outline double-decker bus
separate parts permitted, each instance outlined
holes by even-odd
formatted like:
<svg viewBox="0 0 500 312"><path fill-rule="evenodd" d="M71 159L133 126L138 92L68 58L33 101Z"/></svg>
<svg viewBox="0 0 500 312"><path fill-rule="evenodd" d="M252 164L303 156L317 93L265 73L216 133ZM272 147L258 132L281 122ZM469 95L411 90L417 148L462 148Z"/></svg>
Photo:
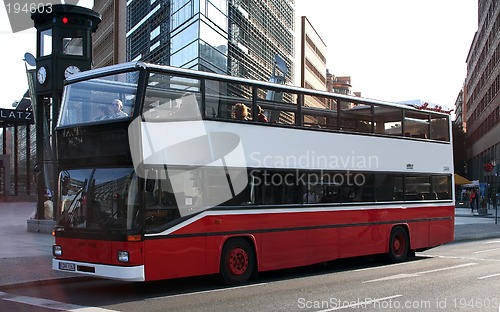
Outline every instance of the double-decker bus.
<svg viewBox="0 0 500 312"><path fill-rule="evenodd" d="M336 259L385 253L393 262L403 261L412 253L450 242L454 237L454 201L451 123L449 114L419 110L411 106L172 67L133 62L75 74L66 82L56 131L57 139L59 178L59 199L52 269L99 277L131 281L148 281L201 275L218 274L229 284L244 283L259 272L310 265ZM238 114L241 108L248 114Z"/></svg>

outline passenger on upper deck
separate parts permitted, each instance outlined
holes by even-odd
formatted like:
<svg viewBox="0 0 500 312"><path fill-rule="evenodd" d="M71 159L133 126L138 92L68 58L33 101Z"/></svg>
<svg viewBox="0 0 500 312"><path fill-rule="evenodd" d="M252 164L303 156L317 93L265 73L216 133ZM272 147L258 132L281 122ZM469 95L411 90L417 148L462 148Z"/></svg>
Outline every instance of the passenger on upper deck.
<svg viewBox="0 0 500 312"><path fill-rule="evenodd" d="M264 115L264 111L259 104L258 106L257 104L258 114L258 121L261 122L268 122L268 120L266 116Z"/></svg>
<svg viewBox="0 0 500 312"><path fill-rule="evenodd" d="M123 104L121 100L117 99L116 99L112 101L111 105L103 105L99 108L102 114L96 117L95 120L105 120L119 118L128 117L127 113L123 112Z"/></svg>
<svg viewBox="0 0 500 312"><path fill-rule="evenodd" d="M181 104L178 110L173 114L173 118L177 119L189 119L196 120L201 119L201 115L200 111L196 97L193 93L187 92L180 97Z"/></svg>
<svg viewBox="0 0 500 312"><path fill-rule="evenodd" d="M248 117L249 113L248 108L247 106L241 103L237 103L236 105L235 103L233 110L235 119L242 120L249 120Z"/></svg>
<svg viewBox="0 0 500 312"><path fill-rule="evenodd" d="M110 119L117 118L128 117L128 114L124 112L123 111L123 104L121 100L117 99L116 99L112 101L111 115L104 119Z"/></svg>
<svg viewBox="0 0 500 312"><path fill-rule="evenodd" d="M109 107L109 105L101 105L99 108L101 114L94 119L97 120L103 120L108 119L111 114Z"/></svg>

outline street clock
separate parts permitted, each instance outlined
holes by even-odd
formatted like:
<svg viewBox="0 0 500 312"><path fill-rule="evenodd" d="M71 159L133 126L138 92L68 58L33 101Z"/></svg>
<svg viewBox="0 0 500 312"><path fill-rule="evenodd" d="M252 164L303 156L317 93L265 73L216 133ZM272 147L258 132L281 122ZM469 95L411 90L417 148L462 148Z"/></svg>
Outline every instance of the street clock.
<svg viewBox="0 0 500 312"><path fill-rule="evenodd" d="M31 15L37 30L37 52L36 65L37 69L36 78L36 91L38 95L50 96L56 92L62 92L64 80L74 74L91 68L92 58L92 33L96 31L97 27L101 20L100 14L92 10L80 6L64 4L66 5L52 5L50 10L43 10L37 11Z"/></svg>
<svg viewBox="0 0 500 312"><path fill-rule="evenodd" d="M43 66L41 66L37 71L37 79L39 83L39 84L43 85L45 83L47 76L47 71L45 67Z"/></svg>
<svg viewBox="0 0 500 312"><path fill-rule="evenodd" d="M79 6L66 4L54 4L39 10L35 10L31 15L37 32L37 53L35 59L28 57L31 64L36 65L35 90L36 99L34 108L36 135L37 165L40 170L39 176L45 177L37 180L37 214L44 216L44 209L43 200L46 189L51 189L56 199L58 195L57 182L58 178L57 139L55 132L55 127L62 99L64 81L74 74L91 68L92 60L92 33L96 31L98 25L101 21L101 15L93 10ZM47 145L46 138L50 138L51 153L45 154ZM57 216L58 202L54 201L53 214ZM50 128L43 125L51 125Z"/></svg>
<svg viewBox="0 0 500 312"><path fill-rule="evenodd" d="M64 72L64 76L66 80L68 78L72 75L81 71L80 68L74 65L67 66Z"/></svg>

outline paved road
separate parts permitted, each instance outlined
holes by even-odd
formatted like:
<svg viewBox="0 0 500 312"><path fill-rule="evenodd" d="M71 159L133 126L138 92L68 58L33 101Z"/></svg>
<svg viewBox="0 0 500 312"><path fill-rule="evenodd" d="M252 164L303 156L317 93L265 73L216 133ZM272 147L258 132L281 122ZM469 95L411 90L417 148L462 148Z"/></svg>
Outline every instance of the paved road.
<svg viewBox="0 0 500 312"><path fill-rule="evenodd" d="M27 202L10 202L8 203L0 203L0 245L0 286L27 282L51 280L57 278L71 278L71 274L60 272L51 271L51 247L53 243L53 237L48 234L27 232L27 220L35 208L35 203ZM459 208L456 211L455 225L455 240L460 241L500 237L500 224L495 224L494 212L490 211L490 216L474 216L469 209Z"/></svg>
<svg viewBox="0 0 500 312"><path fill-rule="evenodd" d="M212 277L200 277L145 283L135 283L87 278L79 278L68 280L56 280L40 285L33 283L0 287L0 306L6 311L53 312L53 310L115 312L141 311L146 312L174 311L197 312L215 311L219 312L244 311L315 311L443 311L498 312L500 293L498 286L500 279L500 239L483 239L476 241L461 241L437 247L422 253L417 253L416 257L399 264L390 264L378 257L367 257L336 261L331 263L293 269L260 273L258 281L240 287L228 287Z"/></svg>

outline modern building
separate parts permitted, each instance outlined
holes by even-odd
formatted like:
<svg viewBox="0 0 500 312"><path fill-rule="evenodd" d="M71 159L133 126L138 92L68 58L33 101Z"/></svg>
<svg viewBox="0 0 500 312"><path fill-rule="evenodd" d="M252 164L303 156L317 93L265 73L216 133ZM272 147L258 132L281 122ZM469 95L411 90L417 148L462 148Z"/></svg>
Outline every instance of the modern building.
<svg viewBox="0 0 500 312"><path fill-rule="evenodd" d="M462 88L457 96L454 107L456 108L454 110L455 114L455 118L453 122L458 126L462 128L465 132L466 130L465 115L466 110L464 110L463 100L464 96L464 93Z"/></svg>
<svg viewBox="0 0 500 312"><path fill-rule="evenodd" d="M94 10L102 14L102 22L94 37L94 66L98 67L127 61L140 60L153 63L233 75L241 77L268 81L275 68L275 55L279 55L287 64L286 82L293 82L294 72L294 1L286 0L175 0L127 1L95 0Z"/></svg>
<svg viewBox="0 0 500 312"><path fill-rule="evenodd" d="M326 44L322 39L306 16L301 16L301 38L300 55L299 59L301 72L300 83L301 87L318 90L323 90L348 95L361 96L360 92L352 92L351 76L336 76L330 73L326 66L326 58L327 48ZM323 103L321 99L317 99L306 96L304 101L306 106L315 107L327 107L331 109L337 109L336 103Z"/></svg>
<svg viewBox="0 0 500 312"><path fill-rule="evenodd" d="M326 66L326 45L314 28L306 16L301 16L301 48L300 59L301 73L300 86L306 88L310 89L326 91L327 78L326 75L327 71ZM312 107L327 107L329 103L323 103L322 99L318 99L311 97L305 97L305 105Z"/></svg>
<svg viewBox="0 0 500 312"><path fill-rule="evenodd" d="M97 68L126 62L126 43L125 39L127 20L127 1L103 0L95 0L93 10L98 12L102 15L102 20L92 38L93 42L93 66Z"/></svg>
<svg viewBox="0 0 500 312"><path fill-rule="evenodd" d="M327 70L327 91L332 92L348 95L353 95L352 91L351 78L350 76L336 76L332 74ZM360 95L355 95L358 96Z"/></svg>
<svg viewBox="0 0 500 312"><path fill-rule="evenodd" d="M478 29L474 37L466 60L467 66L467 75L464 87L464 104L463 109L467 131L466 135L469 148L468 177L470 179L489 184L491 193L495 193L500 191L499 177L500 173L500 64L500 2L495 0L478 0Z"/></svg>

